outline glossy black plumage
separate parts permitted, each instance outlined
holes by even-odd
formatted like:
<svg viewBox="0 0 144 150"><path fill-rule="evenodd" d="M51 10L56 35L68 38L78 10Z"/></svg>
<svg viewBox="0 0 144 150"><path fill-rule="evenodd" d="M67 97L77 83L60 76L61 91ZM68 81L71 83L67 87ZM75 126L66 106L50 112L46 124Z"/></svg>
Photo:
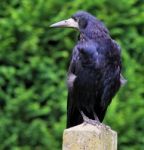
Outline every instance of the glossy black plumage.
<svg viewBox="0 0 144 150"><path fill-rule="evenodd" d="M94 119L94 114L96 114L101 123L103 120L107 109L117 91L119 90L121 82L120 83L121 74L120 76L121 70L121 63L120 48L116 42L111 38L107 29L101 22L94 17L88 13L84 12L79 12L71 17L78 21L80 34L79 39L75 47L74 47L69 69L68 74L68 92L67 115L67 128L77 125L83 122L83 119L79 111L83 111L85 115L89 117L90 119Z"/></svg>

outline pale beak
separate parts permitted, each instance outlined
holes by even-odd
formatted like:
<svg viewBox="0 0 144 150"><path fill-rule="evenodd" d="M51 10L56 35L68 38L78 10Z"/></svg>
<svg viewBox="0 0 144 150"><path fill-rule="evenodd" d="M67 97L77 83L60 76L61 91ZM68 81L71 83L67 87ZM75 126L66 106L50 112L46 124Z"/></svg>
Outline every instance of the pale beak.
<svg viewBox="0 0 144 150"><path fill-rule="evenodd" d="M70 19L65 20L55 23L49 26L52 27L57 28L61 27L74 28L79 29L78 22L77 23L74 19L70 18Z"/></svg>

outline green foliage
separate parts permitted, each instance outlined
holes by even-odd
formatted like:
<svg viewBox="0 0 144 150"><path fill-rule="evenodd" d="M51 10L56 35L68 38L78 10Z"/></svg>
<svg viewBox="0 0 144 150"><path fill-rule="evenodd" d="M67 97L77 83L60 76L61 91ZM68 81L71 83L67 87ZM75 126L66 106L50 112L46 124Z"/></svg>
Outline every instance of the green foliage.
<svg viewBox="0 0 144 150"><path fill-rule="evenodd" d="M63 0L59 1L47 0L37 0L33 1L27 0L6 0L1 2L0 9L0 150L49 150L56 150L61 149L61 140L63 129L65 128L66 112L66 98L67 94L66 85L66 72L69 63L71 52L76 40L76 32L70 29L50 29L49 25L57 21L67 18L79 10L85 10L90 12L98 18L102 20L110 30L111 36L122 46L123 68L123 74L128 81L126 86L122 88L118 95L115 97L106 117L106 123L118 132L119 136L119 150L144 150L144 116L144 80L143 76L144 72L144 52L143 54L144 46L143 42L144 40L144 1L140 0L123 0L119 1L115 0L98 0L88 1L84 0L70 1Z"/></svg>

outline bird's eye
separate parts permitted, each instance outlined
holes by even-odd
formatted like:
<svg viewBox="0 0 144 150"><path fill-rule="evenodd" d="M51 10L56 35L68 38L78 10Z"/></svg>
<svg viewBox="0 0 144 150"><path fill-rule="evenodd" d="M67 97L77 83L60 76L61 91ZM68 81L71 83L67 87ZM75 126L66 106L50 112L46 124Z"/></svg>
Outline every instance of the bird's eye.
<svg viewBox="0 0 144 150"><path fill-rule="evenodd" d="M82 29L86 28L86 27L88 23L86 19L84 18L80 18L79 20L79 24L80 28L84 28Z"/></svg>
<svg viewBox="0 0 144 150"><path fill-rule="evenodd" d="M71 18L75 20L76 22L77 20L77 18L73 16Z"/></svg>

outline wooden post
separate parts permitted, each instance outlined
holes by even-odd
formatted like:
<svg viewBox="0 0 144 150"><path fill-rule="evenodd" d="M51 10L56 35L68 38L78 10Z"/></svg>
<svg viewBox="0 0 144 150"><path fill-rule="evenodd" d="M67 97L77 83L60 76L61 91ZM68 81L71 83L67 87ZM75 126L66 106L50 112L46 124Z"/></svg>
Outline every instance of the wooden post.
<svg viewBox="0 0 144 150"><path fill-rule="evenodd" d="M106 126L103 124L96 126L95 126L88 124L83 124L67 129L65 129L63 135L63 150L117 150L117 133L114 131L109 128L111 127Z"/></svg>

